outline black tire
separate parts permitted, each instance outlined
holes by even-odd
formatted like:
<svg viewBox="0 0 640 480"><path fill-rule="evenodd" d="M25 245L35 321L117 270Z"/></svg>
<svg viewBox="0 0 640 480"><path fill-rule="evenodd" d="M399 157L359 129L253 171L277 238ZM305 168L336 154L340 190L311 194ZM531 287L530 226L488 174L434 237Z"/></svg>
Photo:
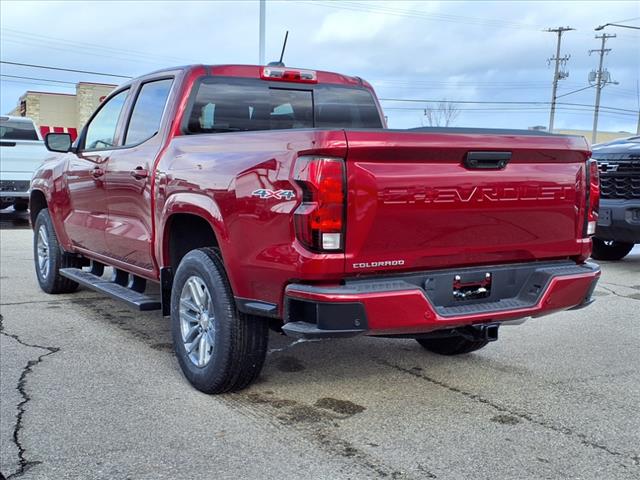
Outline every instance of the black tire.
<svg viewBox="0 0 640 480"><path fill-rule="evenodd" d="M19 212L24 212L28 210L28 206L29 206L27 201L19 201L14 203L14 211Z"/></svg>
<svg viewBox="0 0 640 480"><path fill-rule="evenodd" d="M56 235L48 209L44 209L39 212L34 225L34 239L33 243L34 259L34 265L38 282L42 290L49 294L70 293L74 291L78 288L78 283L61 276L59 272L61 268L72 268L79 267L81 263L79 258L71 256L63 251L60 246ZM39 265L38 246L38 239L41 228L48 241L47 256L48 269L44 273Z"/></svg>
<svg viewBox="0 0 640 480"><path fill-rule="evenodd" d="M419 344L428 351L442 355L455 355L466 354L480 349L486 346L490 342L487 340L483 340L473 341L461 336L453 336L452 337L425 339L416 339Z"/></svg>
<svg viewBox="0 0 640 480"><path fill-rule="evenodd" d="M592 259L614 261L624 258L633 249L634 245L633 243L614 241L606 241L593 237L593 244Z"/></svg>
<svg viewBox="0 0 640 480"><path fill-rule="evenodd" d="M265 360L268 341L268 321L262 318L241 313L236 309L233 294L226 276L222 260L217 250L212 248L201 248L190 252L183 257L177 269L173 282L171 300L171 319L174 348L183 373L195 388L205 393L216 394L239 390L246 387L258 377ZM181 294L186 283L193 276L199 277L204 283L210 295L212 308L214 315L213 323L215 332L210 360L202 367L197 366L190 358L182 337L180 313Z"/></svg>

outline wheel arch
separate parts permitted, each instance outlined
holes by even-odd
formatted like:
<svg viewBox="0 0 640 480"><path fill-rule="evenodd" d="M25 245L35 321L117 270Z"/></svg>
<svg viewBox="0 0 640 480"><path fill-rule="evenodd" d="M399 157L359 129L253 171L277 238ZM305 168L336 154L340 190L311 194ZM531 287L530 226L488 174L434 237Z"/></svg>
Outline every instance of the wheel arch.
<svg viewBox="0 0 640 480"><path fill-rule="evenodd" d="M48 208L48 202L45 193L41 190L37 189L33 189L30 193L29 200L29 214L32 227L35 225L35 221L37 217L41 210Z"/></svg>
<svg viewBox="0 0 640 480"><path fill-rule="evenodd" d="M203 247L215 247L219 249L230 281L233 287L232 273L226 260L230 258L228 235L220 210L212 198L204 195L193 193L173 194L164 206L160 223L161 227L160 231L161 237L157 243L159 263L161 268L177 268L180 260L190 250ZM188 232L190 235L179 235L180 232Z"/></svg>

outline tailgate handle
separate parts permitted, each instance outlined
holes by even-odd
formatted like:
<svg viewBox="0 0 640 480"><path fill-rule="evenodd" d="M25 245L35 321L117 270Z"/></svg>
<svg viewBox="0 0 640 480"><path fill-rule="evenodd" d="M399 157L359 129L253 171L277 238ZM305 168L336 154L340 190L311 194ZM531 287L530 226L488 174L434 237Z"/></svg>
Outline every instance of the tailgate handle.
<svg viewBox="0 0 640 480"><path fill-rule="evenodd" d="M464 162L464 167L471 169L504 169L511 158L511 152L493 152L483 151L481 152L468 152Z"/></svg>

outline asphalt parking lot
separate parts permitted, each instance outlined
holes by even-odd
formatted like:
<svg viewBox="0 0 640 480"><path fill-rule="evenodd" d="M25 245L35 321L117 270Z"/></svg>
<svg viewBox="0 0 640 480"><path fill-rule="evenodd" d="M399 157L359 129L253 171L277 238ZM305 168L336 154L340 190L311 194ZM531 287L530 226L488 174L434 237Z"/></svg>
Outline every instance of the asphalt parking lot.
<svg viewBox="0 0 640 480"><path fill-rule="evenodd" d="M210 397L193 390L182 376L171 350L168 320L155 313L139 313L85 289L70 295L49 296L38 289L33 270L30 231L24 215L0 213L0 312L3 318L0 339L0 470L5 477L32 479L196 479L279 478L331 479L354 478L521 479L525 478L638 479L640 475L640 247L620 263L604 263L596 303L582 311L566 312L501 329L501 340L474 354L452 358L427 353L413 340L363 338L294 344L290 339L273 333L265 369L257 383L241 393Z"/></svg>

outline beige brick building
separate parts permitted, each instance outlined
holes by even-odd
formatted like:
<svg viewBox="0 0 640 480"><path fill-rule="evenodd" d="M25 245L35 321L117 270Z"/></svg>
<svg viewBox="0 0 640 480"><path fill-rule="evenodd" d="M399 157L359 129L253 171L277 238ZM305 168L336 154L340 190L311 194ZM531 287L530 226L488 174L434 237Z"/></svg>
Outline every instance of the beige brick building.
<svg viewBox="0 0 640 480"><path fill-rule="evenodd" d="M69 94L35 91L27 91L19 99L18 105L7 114L32 118L43 133L51 131L68 131L74 138L100 103L117 85L81 82L76 85L76 94Z"/></svg>

